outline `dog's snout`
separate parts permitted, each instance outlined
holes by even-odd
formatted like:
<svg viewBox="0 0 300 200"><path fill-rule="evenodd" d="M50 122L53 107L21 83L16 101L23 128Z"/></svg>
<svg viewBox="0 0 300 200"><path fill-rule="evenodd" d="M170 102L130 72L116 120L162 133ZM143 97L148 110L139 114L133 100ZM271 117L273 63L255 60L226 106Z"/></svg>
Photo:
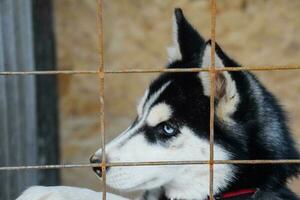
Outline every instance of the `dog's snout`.
<svg viewBox="0 0 300 200"><path fill-rule="evenodd" d="M93 171L100 177L102 177L102 168L101 166L102 160L101 158L94 155L90 157L90 163L95 164L99 164L99 167L93 167ZM108 167L106 167L106 172L108 169Z"/></svg>

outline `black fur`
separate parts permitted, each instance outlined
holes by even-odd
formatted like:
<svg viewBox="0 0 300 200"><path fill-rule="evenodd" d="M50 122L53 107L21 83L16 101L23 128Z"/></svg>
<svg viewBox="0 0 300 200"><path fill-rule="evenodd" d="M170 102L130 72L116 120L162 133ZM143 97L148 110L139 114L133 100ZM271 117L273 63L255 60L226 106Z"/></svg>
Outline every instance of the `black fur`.
<svg viewBox="0 0 300 200"><path fill-rule="evenodd" d="M232 119L236 122L235 125L225 123L216 116L215 125L215 143L219 144L232 153L231 160L290 159L299 159L299 155L287 125L287 120L284 112L276 99L260 82L251 72L239 71L237 72L229 72L231 78L235 81L240 99L237 111L232 115ZM165 102L171 105L175 109L171 121L174 124L183 124L193 128L194 132L200 137L209 140L209 121L210 105L209 98L203 94L203 87L198 75L198 73L167 73L162 75L151 84L149 93L153 93L165 83L171 80L171 84L168 87L157 100L157 102ZM268 199L281 200L295 200L300 199L287 188L287 181L298 174L298 165L292 164L260 165L237 165L235 167L235 180L225 189L221 192L226 192L246 188L258 188L259 192L253 196L248 198L244 197L233 198L236 200L247 199L264 200ZM178 41L182 58L169 64L168 68L187 68L201 65L201 53L206 45L204 40L192 26L188 23L180 9L176 9L175 14L178 26ZM145 135L149 142L154 143L164 141L168 139L159 134L150 134L153 128L149 127L145 127ZM216 49L217 54L222 60L225 66L241 66L227 56L218 45ZM259 88L262 94L257 94L255 87ZM281 143L279 144L273 141L275 137ZM163 194L160 199L167 199ZM276 124L276 129L272 128Z"/></svg>

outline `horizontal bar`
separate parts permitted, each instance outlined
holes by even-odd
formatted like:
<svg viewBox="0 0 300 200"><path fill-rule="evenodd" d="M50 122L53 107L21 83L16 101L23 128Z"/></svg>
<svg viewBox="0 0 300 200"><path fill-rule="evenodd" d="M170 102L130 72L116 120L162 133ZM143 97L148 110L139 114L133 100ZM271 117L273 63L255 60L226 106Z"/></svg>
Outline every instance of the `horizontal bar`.
<svg viewBox="0 0 300 200"><path fill-rule="evenodd" d="M216 68L216 71L272 71L289 70L299 70L300 68L300 66L296 65L288 65L284 66L253 66L235 67Z"/></svg>
<svg viewBox="0 0 300 200"><path fill-rule="evenodd" d="M58 70L56 71L20 71L10 72L6 71L4 72L0 72L0 75L4 76L15 75L60 75L58 74L65 75L72 75L81 74L92 75L99 74L99 71L95 70L86 70L82 71L74 70Z"/></svg>
<svg viewBox="0 0 300 200"><path fill-rule="evenodd" d="M105 166L110 167L117 167L140 166L161 166L184 165L199 165L210 164L210 163L209 159L204 161L168 161L146 162L126 162L110 163L106 163ZM39 169L53 169L76 168L83 168L98 167L102 167L102 163L94 163L90 164L68 164L52 165L48 165L26 166L14 166L0 167L0 171L22 170ZM213 164L246 164L250 165L263 164L300 164L300 159L292 160L294 159L287 159L285 160L215 160L214 159Z"/></svg>
<svg viewBox="0 0 300 200"><path fill-rule="evenodd" d="M192 72L207 72L211 70L208 68L175 68L171 69L167 68L160 68L156 69L148 68L146 69L129 69L109 70L109 69L104 71L104 73L109 74L135 73L163 73L167 72L174 73L187 72L185 73ZM58 70L54 71L4 71L0 72L0 75L8 75L59 75L57 74L66 75L77 75L75 74L92 75L99 74L99 70ZM300 66L295 65L291 65L289 66L252 66L238 67L234 67L216 68L216 71L264 71L287 70L299 70Z"/></svg>

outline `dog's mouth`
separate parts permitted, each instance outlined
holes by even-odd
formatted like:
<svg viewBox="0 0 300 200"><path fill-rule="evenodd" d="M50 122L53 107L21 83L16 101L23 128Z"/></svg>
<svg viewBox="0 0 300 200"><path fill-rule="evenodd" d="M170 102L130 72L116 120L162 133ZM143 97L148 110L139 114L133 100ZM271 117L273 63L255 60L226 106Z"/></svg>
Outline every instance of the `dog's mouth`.
<svg viewBox="0 0 300 200"><path fill-rule="evenodd" d="M142 187L148 184L150 184L157 181L159 179L155 177L147 181L145 181L137 185L136 185L134 189L137 190L142 189L140 188L144 188Z"/></svg>
<svg viewBox="0 0 300 200"><path fill-rule="evenodd" d="M149 185L150 183L150 185L154 183L159 179L157 178L151 178L153 179L145 180L135 185L127 188L121 188L123 189L118 188L114 188L120 191L133 192L143 190L145 189L145 186Z"/></svg>
<svg viewBox="0 0 300 200"><path fill-rule="evenodd" d="M93 170L99 178L102 178L102 174L103 176L102 171L102 167L93 167Z"/></svg>
<svg viewBox="0 0 300 200"><path fill-rule="evenodd" d="M102 167L94 167L92 168L93 170L99 178L102 178L103 176L103 172ZM110 167L106 167L106 172L108 172L109 168ZM101 163L98 164L101 165Z"/></svg>

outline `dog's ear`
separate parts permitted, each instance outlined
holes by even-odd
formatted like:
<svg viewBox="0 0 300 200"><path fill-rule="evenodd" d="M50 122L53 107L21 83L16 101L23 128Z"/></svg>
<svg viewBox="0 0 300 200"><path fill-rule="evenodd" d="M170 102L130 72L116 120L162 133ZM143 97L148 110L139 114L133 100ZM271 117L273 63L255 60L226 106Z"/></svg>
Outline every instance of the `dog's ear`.
<svg viewBox="0 0 300 200"><path fill-rule="evenodd" d="M174 12L173 21L173 46L168 48L169 62L181 61L190 61L198 58L205 43L205 41L187 20L184 15L182 10L180 8L176 8Z"/></svg>
<svg viewBox="0 0 300 200"><path fill-rule="evenodd" d="M237 105L239 101L239 96L236 84L231 74L233 72L221 71L216 71L215 88L215 97L217 101L216 109L216 113L219 118L226 121L230 120L230 117L236 110ZM215 67L220 68L226 67L224 63L228 64L228 61L232 61L222 50L216 43L215 63ZM206 44L201 54L201 68L209 68L211 65L211 43L209 40ZM206 96L211 96L211 80L209 72L200 72L199 74L203 87L203 91Z"/></svg>

